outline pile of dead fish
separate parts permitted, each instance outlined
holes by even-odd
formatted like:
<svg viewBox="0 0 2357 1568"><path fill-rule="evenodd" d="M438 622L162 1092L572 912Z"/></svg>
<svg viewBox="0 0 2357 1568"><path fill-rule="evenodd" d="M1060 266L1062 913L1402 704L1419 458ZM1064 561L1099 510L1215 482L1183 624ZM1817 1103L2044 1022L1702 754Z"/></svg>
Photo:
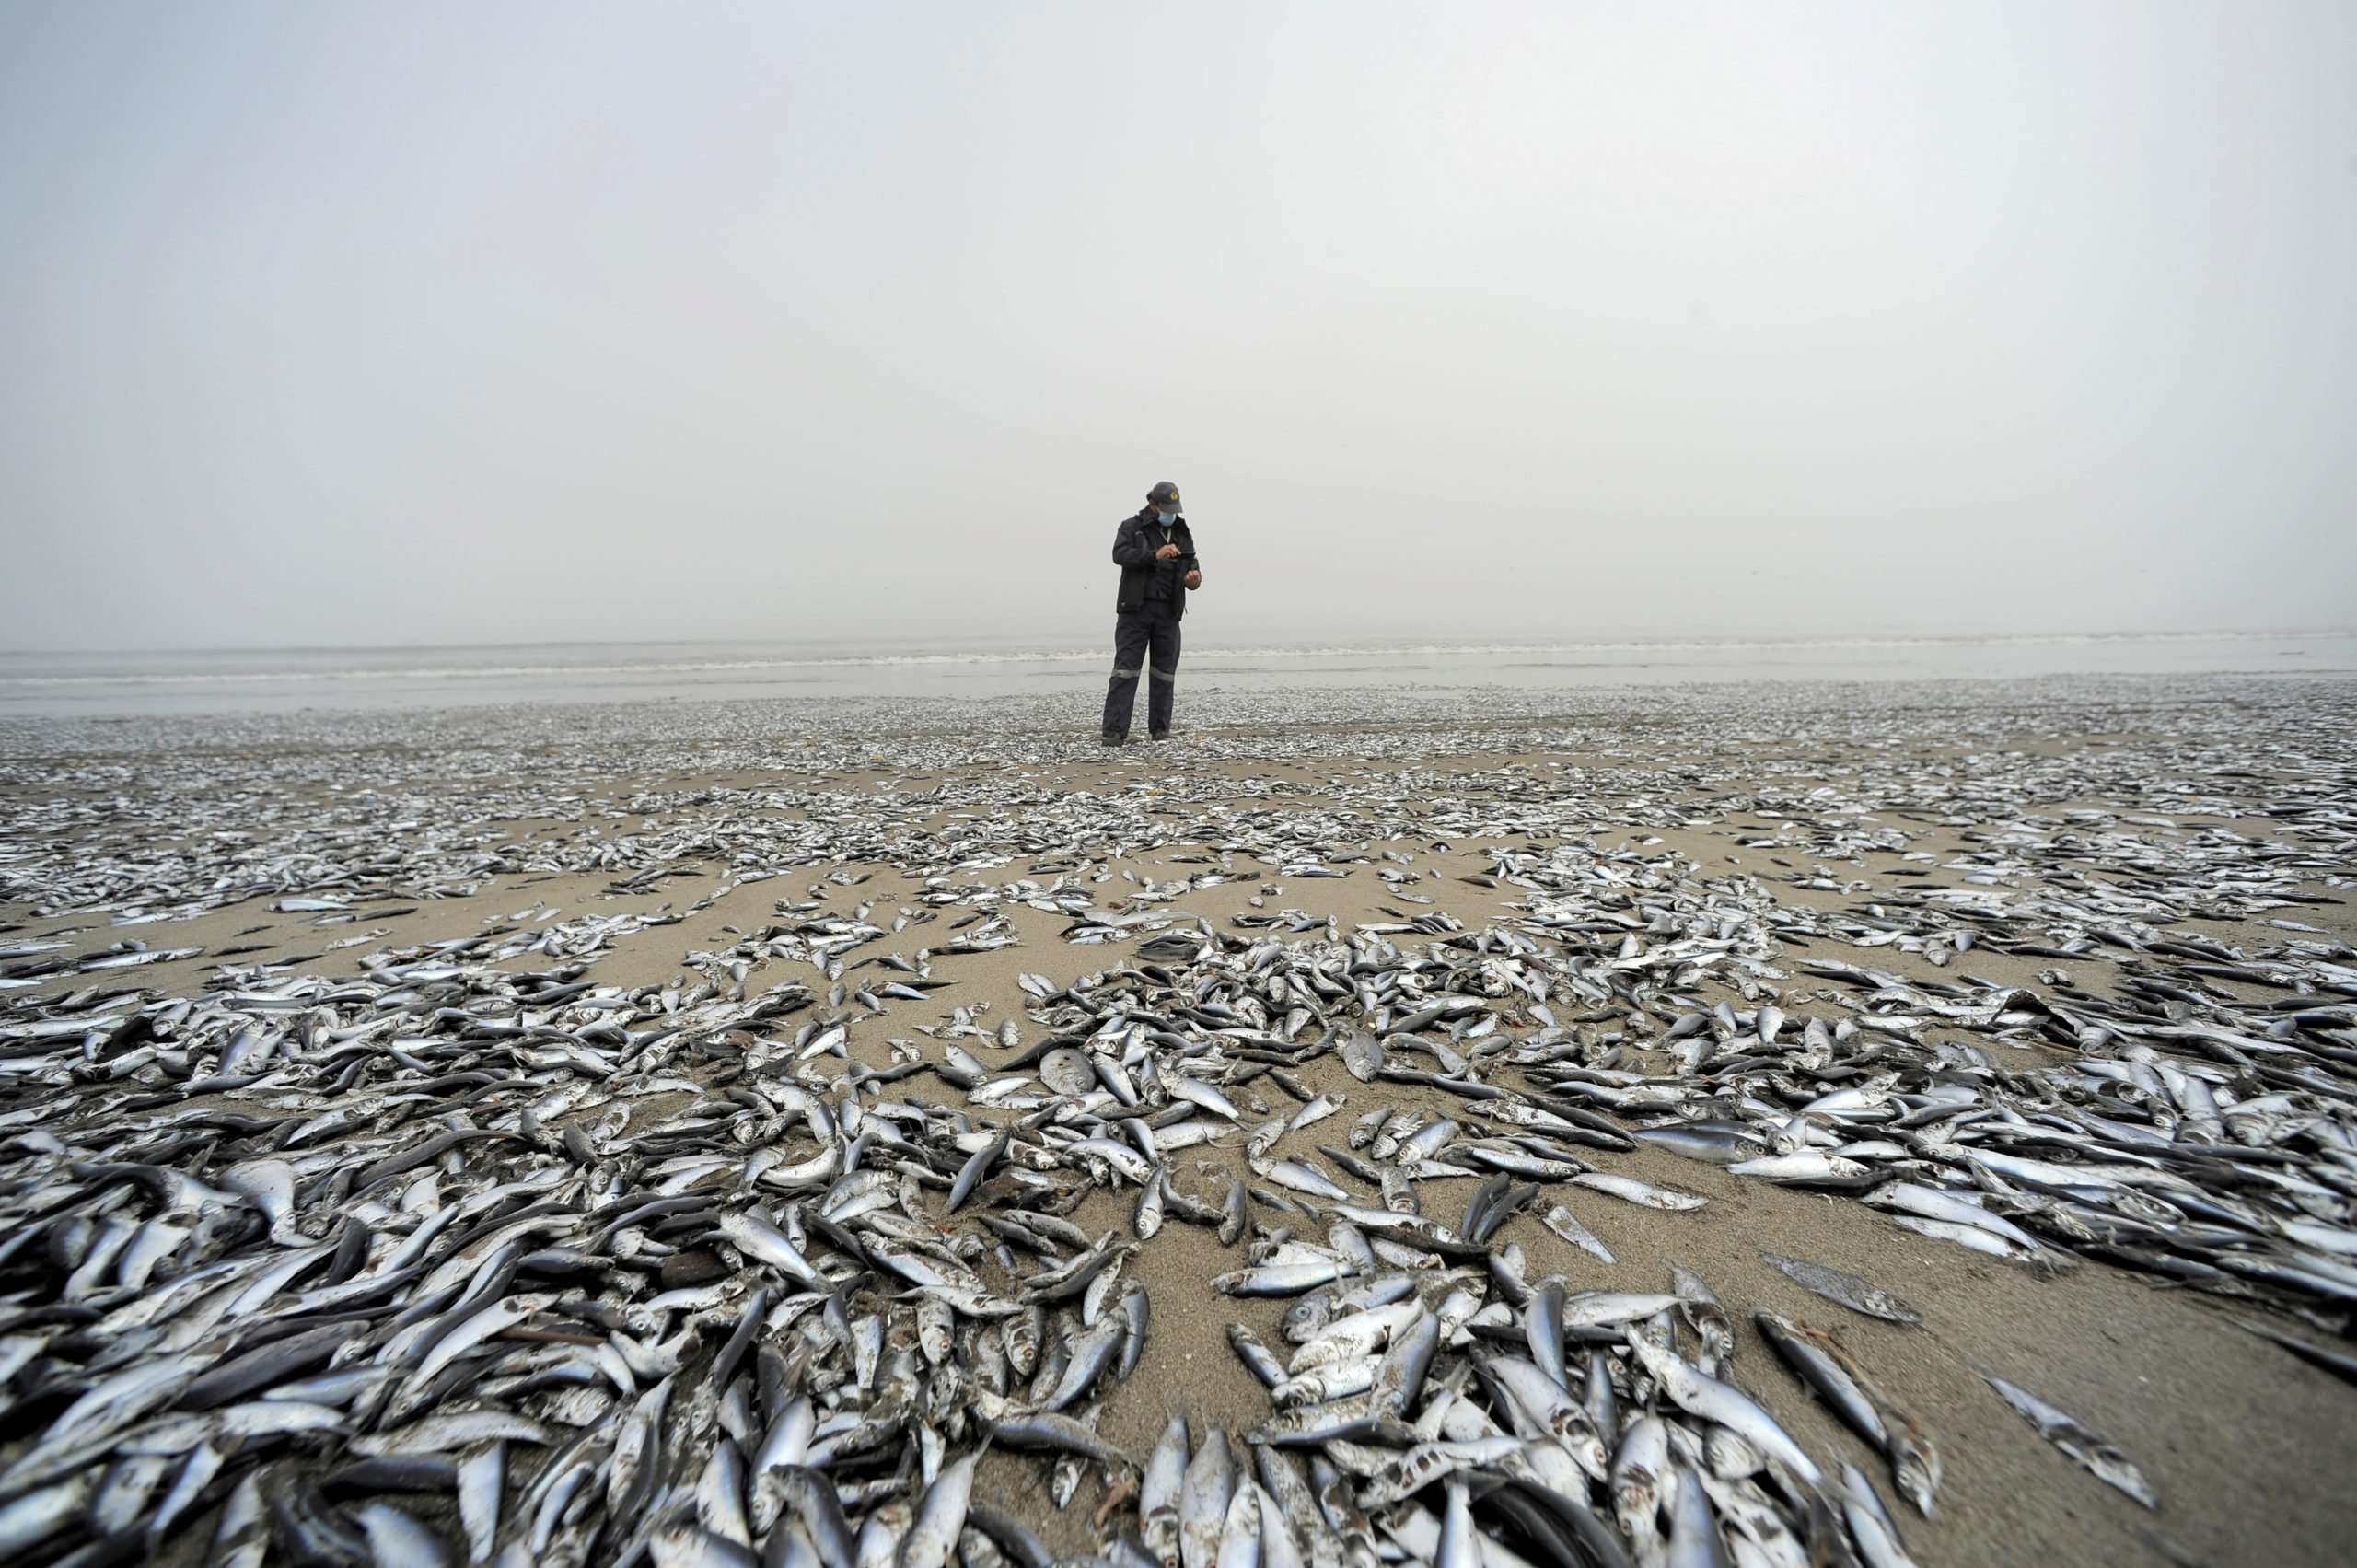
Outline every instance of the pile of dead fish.
<svg viewBox="0 0 2357 1568"><path fill-rule="evenodd" d="M618 993L567 969L526 974L424 951L339 986L313 980L13 1022L6 1031L1 1332L12 1446L0 1477L0 1547L83 1562L138 1557L203 1517L225 1561L731 1562L1045 1561L1023 1520L970 1494L981 1446L1047 1453L1060 1503L1093 1470L1137 1536L1110 1555L1192 1567L1252 1556L1518 1562L1904 1560L1898 1526L1868 1477L1811 1458L1729 1376L1726 1310L1689 1275L1659 1295L1576 1291L1528 1278L1500 1226L1527 1208L1562 1237L1597 1246L1550 1191L1586 1191L1670 1209L1700 1202L1591 1165L1636 1136L1776 1179L1858 1187L1919 1229L2038 1265L2159 1238L2247 1292L2334 1297L2346 1213L2308 1218L2349 1127L2315 1105L2247 1109L2221 1058L2122 1057L2118 1074L2002 1074L1973 1048L1915 1046L1936 995L1826 1021L1759 1008L1667 1015L1687 965L1771 968L1713 923L1632 953L1625 921L1533 922L1562 950L1517 931L1455 932L1403 951L1383 932L1290 941L1175 924L1141 943L1135 961L1065 988L1028 981L1041 1040L968 1023L874 1071L847 1063L851 1023L798 983ZM1234 1336L1271 1396L1270 1420L1230 1441L1177 1424L1151 1455L1124 1455L1094 1433L1086 1408L1147 1355L1152 1303L1122 1266L1173 1215L1241 1249L1220 1292L1295 1297L1287 1357ZM1763 1318L1777 1350L1887 1458L1898 1490L1928 1513L1940 1480L1937 1443L1821 1330ZM1459 1113L1376 1107L1319 1144L1341 1101L1306 1074L1453 1095ZM843 962L841 921L803 917L747 938ZM1100 1187L1127 1194L1130 1225L1092 1236L1063 1216ZM1248 1174L1199 1180L1181 1156L1241 1132ZM2238 1146L2298 1156L2240 1166L2193 1136L2191 1100ZM2041 1028L2050 1013L1980 997L1983 1028ZM2311 1063L2299 1016L2253 1054ZM1829 1272L1817 1282L1864 1311L1905 1309ZM1634 1068L1638 1017L1672 1070ZM1426 1199L1451 1178L1472 1190L1461 1206ZM640 1128L634 1098L681 1101ZM2062 1095L2107 1085L2099 1112Z"/></svg>
<svg viewBox="0 0 2357 1568"><path fill-rule="evenodd" d="M1264 844L1362 840L1393 827L1451 836L1667 827L1750 808L1782 819L1759 836L1819 863L1850 861L1904 819L2025 834L2010 862L2090 883L2084 861L2131 854L2140 871L2184 870L2185 840L2160 841L2112 812L2073 812L2062 835L2020 821L2026 802L2096 799L2130 803L2129 811L2274 816L2292 845L2240 838L2209 866L2346 876L2357 842L2348 783L2357 691L2326 682L2084 678L1986 687L1937 683L1508 691L1421 689L1190 691L1184 749L1135 754L1156 791L1073 792L1040 772L1097 755L1064 699L994 699L978 726L972 703L921 699L691 703L0 722L0 902L138 920L186 917L261 896L461 897L514 873L668 871L868 859L936 872L974 858L1077 852L1097 858L1208 829ZM1578 754L1578 767L1441 769L1434 763L1528 749ZM1335 774L1332 807L1314 806L1266 763L1307 765ZM569 832L517 843L516 822L564 825ZM1927 766L1918 749L1983 747ZM2124 735L2141 739L2089 751L2084 738Z"/></svg>
<svg viewBox="0 0 2357 1568"><path fill-rule="evenodd" d="M1387 966L1368 1022L1403 1044L1444 1019L1470 1049L1507 1042L1448 970L1377 946L1225 944L1204 936L1184 998L1140 967L1067 990L1031 985L1051 1035L993 1073L957 1042L880 1071L843 1070L846 1028L800 985L619 993L566 969L523 974L424 951L341 985L294 981L14 1023L7 1031L1 1261L8 1455L0 1473L0 1545L13 1561L118 1562L150 1554L202 1521L222 1562L742 1562L851 1563L1047 1561L1024 1521L971 1495L982 1446L1045 1453L1059 1504L1093 1470L1137 1531L1110 1531L1115 1558L1199 1565L1242 1551L1364 1561L1377 1549L1466 1562L1475 1512L1504 1561L1611 1562L1724 1527L1786 1561L1801 1538L1855 1537L1878 1562L1896 1529L1864 1477L1829 1480L1716 1371L1727 1347L1725 1318L1696 1281L1671 1295L1597 1297L1521 1282L1517 1250L1487 1246L1536 1190L1509 1175L1584 1171L1527 1099L1484 1101L1514 1134L1456 1139L1452 1123L1361 1121L1384 1201L1367 1206L1276 1144L1335 1109L1288 1071L1324 1058L1404 1078L1371 1032L1296 1044L1263 1004L1286 975L1306 1002L1369 959ZM1126 1456L1076 1414L1147 1353L1151 1303L1122 1270L1134 1244L1061 1218L1099 1186L1127 1190L1140 1242L1172 1214L1246 1247L1224 1291L1300 1294L1298 1351L1282 1369L1238 1338L1277 1402L1248 1485L1218 1434ZM1237 1125L1239 1095L1264 1075L1305 1103L1249 1133L1255 1179L1190 1194L1176 1156ZM1456 1226L1423 1216L1416 1184L1458 1170L1494 1170ZM633 1132L633 1098L665 1094L687 1102ZM1925 1504L1938 1467L1927 1443L1907 1450ZM823 941L826 923L801 920L759 939ZM923 1074L932 1093L897 1098L891 1086ZM1700 1336L1690 1362L1673 1341L1678 1320ZM937 1109L946 1081L972 1109Z"/></svg>
<svg viewBox="0 0 2357 1568"><path fill-rule="evenodd" d="M2137 814L2252 809L2222 726L2170 772L2026 752L1942 772L1868 750L1838 782L1734 790L1761 770L1728 710L1712 759L1687 768L1437 770L1431 735L1300 807L1209 772L1086 795L1004 773L890 790L702 787L637 796L618 831L528 851L420 788L362 800L329 752L300 753L325 794L230 830L225 807L61 792L0 854L14 898L131 923L265 893L333 922L531 866L607 872L629 893L691 866L733 887L789 865L865 855L930 880L906 910L790 903L668 987L599 985L597 958L665 913L548 919L367 956L356 979L245 954L195 995L127 987L177 947L83 955L18 938L0 1013L0 1557L99 1564L203 1546L219 1562L789 1562L800 1568L1042 1568L1047 1507L1086 1508L1106 1561L1162 1567L1905 1562L1901 1508L1935 1509L1944 1469L1934 1412L1899 1409L1836 1329L1756 1314L1783 1368L1733 1365L1732 1307L1683 1270L1649 1293L1585 1291L1531 1262L1558 1242L1609 1257L1573 1205L1612 1200L1674 1214L1704 1200L1612 1168L1639 1142L1763 1180L1853 1195L1913 1231L2046 1274L2094 1260L2234 1298L2298 1352L2347 1376L2348 1358L2282 1322L2343 1331L2357 1288L2357 954L2297 920L2304 884L2351 876L2347 747L2330 728L2267 784L2283 836L2266 842ZM1183 1407L1184 1381L1155 1359L1154 1319L1283 1299L1282 1344L1230 1334L1269 1397L1265 1420L1230 1432L1174 1419L1147 1453L1102 1436L1098 1412L1132 1376ZM949 1025L884 1039L894 1011L952 984L956 958L1015 944L1010 903L1051 912L1107 966L1067 984L1027 976L1028 1018L962 1008ZM1741 811L1806 903L1595 824L1676 826ZM1433 908L1430 866L1398 843L1515 837L1478 878L1497 913L1471 927ZM1991 1372L1990 1389L2081 1465L2150 1504L2137 1464L2069 1414ZM1876 1474L1795 1442L1744 1386L1797 1376L1853 1430ZM1171 1222L1214 1234L1234 1266L1177 1298L1151 1296L1132 1265ZM1905 850L1917 820L1966 839L1945 893L1866 881L1863 856ZM1282 907L1283 886L1346 877L1378 885L1383 919L1353 925ZM1776 1260L1802 1285L1886 1323L1916 1316L1886 1290L1802 1258ZM1200 856L1170 883L1114 876L1113 856L1183 841ZM1222 927L1171 912L1173 898L1233 879L1249 903ZM921 736L885 747L894 766L972 761L974 750ZM2230 945L2179 929L2198 918L2272 921L2280 938ZM2035 986L1974 978L1980 953L2046 964ZM2061 819L2019 803L2101 796L2138 805ZM1030 1491L993 1496L976 1475L1012 1453ZM473 803L523 808L477 758ZM1924 961L1938 981L1872 968L1878 948Z"/></svg>

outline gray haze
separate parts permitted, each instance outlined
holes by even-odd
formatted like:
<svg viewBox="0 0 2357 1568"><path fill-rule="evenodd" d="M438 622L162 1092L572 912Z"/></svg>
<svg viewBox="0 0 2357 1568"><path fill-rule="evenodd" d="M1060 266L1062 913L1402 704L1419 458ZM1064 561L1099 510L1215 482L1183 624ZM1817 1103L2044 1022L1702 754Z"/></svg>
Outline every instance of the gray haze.
<svg viewBox="0 0 2357 1568"><path fill-rule="evenodd" d="M978 6L91 5L0 9L0 646L143 646L704 636L1058 634L1109 628L1112 527L1160 477L1184 486L1207 569L1190 634L1786 634L2346 625L2357 558L2357 8L2344 3L1620 6Z"/></svg>

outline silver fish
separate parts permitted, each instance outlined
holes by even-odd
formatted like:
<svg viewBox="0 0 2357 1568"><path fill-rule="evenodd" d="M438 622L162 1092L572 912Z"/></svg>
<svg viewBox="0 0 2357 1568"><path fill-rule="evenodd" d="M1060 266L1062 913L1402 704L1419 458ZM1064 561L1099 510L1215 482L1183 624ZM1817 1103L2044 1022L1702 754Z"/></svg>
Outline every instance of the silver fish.
<svg viewBox="0 0 2357 1568"><path fill-rule="evenodd" d="M2158 1493L2138 1466L2106 1438L2042 1400L1982 1368L1975 1368L1988 1384L2038 1433L2090 1472L2150 1510L2158 1510Z"/></svg>
<svg viewBox="0 0 2357 1568"><path fill-rule="evenodd" d="M1896 1297L1859 1277L1839 1270L1771 1252L1762 1252L1761 1259L1815 1294L1866 1316L1896 1323L1913 1325L1921 1323L1920 1315Z"/></svg>

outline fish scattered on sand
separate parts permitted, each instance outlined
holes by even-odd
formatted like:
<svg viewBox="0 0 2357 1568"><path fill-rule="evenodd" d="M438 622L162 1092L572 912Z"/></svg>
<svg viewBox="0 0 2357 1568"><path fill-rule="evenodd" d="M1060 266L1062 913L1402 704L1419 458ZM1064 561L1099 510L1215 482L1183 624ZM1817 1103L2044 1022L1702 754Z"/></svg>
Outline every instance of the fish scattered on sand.
<svg viewBox="0 0 2357 1568"><path fill-rule="evenodd" d="M1568 1202L1623 1237L1696 1235L1773 1183L2027 1272L2119 1266L2336 1333L2357 1303L2357 952L2302 922L2257 923L2357 870L2348 749L2258 749L2285 699L2255 686L2247 711L2201 709L2165 776L2130 752L2006 751L1930 764L1894 738L1978 747L1998 721L1967 708L1863 714L1757 693L1740 712L1682 697L1708 745L1694 767L1437 764L1534 743L1531 714L1430 707L1428 729L1206 738L1150 786L1049 787L1043 771L1081 755L1068 738L810 731L802 778L773 770L774 714L632 712L607 759L658 754L689 782L657 789L546 786L547 716L478 718L460 768L380 717L321 716L313 748L156 726L146 787L128 792L87 731L37 735L1 852L0 1196L0 1549L29 1563L76 1550L116 1561L180 1533L229 1560L1041 1564L1039 1512L1087 1505L1108 1562L1169 1568L1908 1560L1895 1515L1847 1455L1804 1442L1759 1395L1782 1365L1834 1409L1924 1515L1942 1484L1937 1444L1876 1385L1873 1347L1736 1299L1695 1272L1597 1285L1613 1257ZM1106 1409L1139 1383L1188 1402L1155 1326L1212 1313L1269 1405L1229 1431L1175 1409L1147 1453L1111 1440ZM2157 1496L2135 1463L2061 1411L1982 1375L2055 1447L2150 1508ZM1839 714L1862 744L1837 777L1761 785L1748 749ZM1919 1324L1917 1308L1840 1269L1766 1253L1801 1287L1885 1324ZM125 933L236 907L277 917L219 950ZM678 979L624 984L609 959L700 916ZM1320 803L1273 805L1271 779L1209 770L1224 755L1318 762ZM1744 869L1705 865L1652 834L1741 817ZM1224 1264L1151 1292L1138 1264L1182 1229ZM502 912L469 935L419 938L418 910L501 889ZM1385 900L1359 923L1283 905L1295 879ZM511 882L590 874L611 904L567 913ZM985 997L960 969L1021 947L1020 990ZM1482 895L1467 919L1415 890L1445 871ZM1018 1500L976 1483L984 1462L1025 1466L1037 1486ZM2348 1357L2253 1318L2259 1331L2344 1376ZM1976 976L1981 954L2045 965L2036 983ZM1283 1335L1254 1333L1230 1301L1281 1303ZM1777 1358L1743 1360L1734 1325L1749 1314ZM2117 717L2093 696L2058 726ZM1696 1188L1652 1179L1668 1153Z"/></svg>

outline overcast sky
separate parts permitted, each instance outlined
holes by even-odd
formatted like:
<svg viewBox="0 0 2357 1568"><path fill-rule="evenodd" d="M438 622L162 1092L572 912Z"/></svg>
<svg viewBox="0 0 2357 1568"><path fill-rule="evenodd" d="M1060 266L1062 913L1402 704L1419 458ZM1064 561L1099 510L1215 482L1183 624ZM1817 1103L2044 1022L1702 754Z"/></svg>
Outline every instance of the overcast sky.
<svg viewBox="0 0 2357 1568"><path fill-rule="evenodd" d="M1112 529L1159 478L1182 484L1207 571L1190 635L1747 634L2350 625L2357 571L2357 6L2278 3L1566 5L700 5L15 4L0 12L0 645L29 647L1110 631Z"/></svg>

